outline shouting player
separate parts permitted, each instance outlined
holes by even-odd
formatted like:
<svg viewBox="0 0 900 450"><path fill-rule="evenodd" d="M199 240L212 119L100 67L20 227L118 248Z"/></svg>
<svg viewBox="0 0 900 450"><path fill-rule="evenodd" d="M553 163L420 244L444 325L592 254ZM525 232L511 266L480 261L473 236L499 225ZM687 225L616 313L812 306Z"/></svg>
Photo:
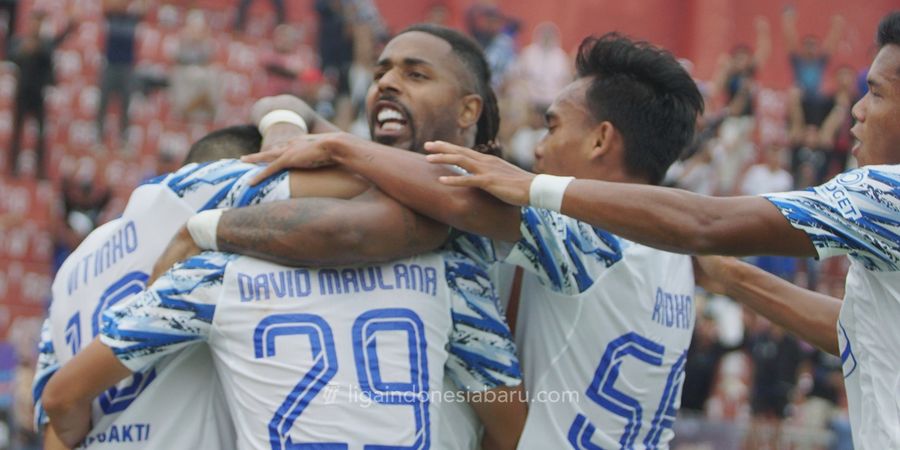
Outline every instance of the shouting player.
<svg viewBox="0 0 900 450"><path fill-rule="evenodd" d="M451 189L436 182L437 177L454 173L438 165L429 167L423 156L367 142L345 134L299 138L292 150L261 155L260 160L281 155L264 173L289 166L306 167L338 163L372 181L390 195L418 211L454 227L499 240L517 242L506 260L535 273L523 282L517 337L523 357L526 386L533 399L549 392L579 391L579 399L554 403L532 401L520 448L667 446L679 401L684 359L694 325L691 259L628 242L613 234L544 209L509 207L473 189ZM703 102L693 81L670 54L616 35L583 41L578 58L579 79L567 87L548 111L549 134L536 149L537 166L547 173L655 185L691 138ZM376 71L375 93L390 92L402 102L420 100L419 85L440 74L427 64L408 64L408 59L383 57ZM250 209L224 215L217 229L220 244L249 246L253 234L278 233L285 248L275 251L281 254L309 255L309 251L292 243L308 231L302 227L274 230L263 225L256 231L242 231L240 217L250 213ZM416 135L408 117L372 107L369 112L374 129L389 130L405 141ZM540 206L551 207L559 199L549 195ZM455 243L469 243L477 239L469 235Z"/></svg>

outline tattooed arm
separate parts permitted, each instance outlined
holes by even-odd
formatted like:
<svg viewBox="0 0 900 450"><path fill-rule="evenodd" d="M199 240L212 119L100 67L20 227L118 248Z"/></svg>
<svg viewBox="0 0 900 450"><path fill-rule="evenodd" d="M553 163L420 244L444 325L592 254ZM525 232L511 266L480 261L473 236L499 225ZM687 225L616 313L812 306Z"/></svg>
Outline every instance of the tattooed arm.
<svg viewBox="0 0 900 450"><path fill-rule="evenodd" d="M448 227L416 214L376 189L372 189L351 200L324 198L293 199L226 211L218 222L217 245L220 250L248 255L284 264L295 265L337 265L351 263L385 261L409 256L435 249L442 244L448 234Z"/></svg>

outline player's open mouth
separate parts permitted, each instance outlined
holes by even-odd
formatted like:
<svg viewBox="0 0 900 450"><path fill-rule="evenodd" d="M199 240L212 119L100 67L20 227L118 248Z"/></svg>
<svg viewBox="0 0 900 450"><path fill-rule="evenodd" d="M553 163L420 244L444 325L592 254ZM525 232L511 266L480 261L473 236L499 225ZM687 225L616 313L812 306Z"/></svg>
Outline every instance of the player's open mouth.
<svg viewBox="0 0 900 450"><path fill-rule="evenodd" d="M379 101L376 105L373 112L374 120L374 134L376 138L393 138L395 141L407 136L409 133L409 120L404 107L392 102L384 101Z"/></svg>

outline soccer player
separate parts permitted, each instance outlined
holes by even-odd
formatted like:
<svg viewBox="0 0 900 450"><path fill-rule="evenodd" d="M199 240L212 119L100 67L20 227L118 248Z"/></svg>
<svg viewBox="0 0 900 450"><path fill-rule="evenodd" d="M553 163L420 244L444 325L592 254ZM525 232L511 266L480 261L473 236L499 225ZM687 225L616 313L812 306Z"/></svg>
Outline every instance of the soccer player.
<svg viewBox="0 0 900 450"><path fill-rule="evenodd" d="M255 126L231 127L213 132L195 143L189 153L186 166L178 171L149 181L134 191L122 216L93 231L63 264L52 286L53 301L43 330L34 388L38 425L47 423L40 407L44 386L51 375L100 332L102 312L118 302L143 290L152 266L173 234L193 213L210 208L236 207L297 196L326 194L346 197L356 195L366 184L346 174L324 186L320 183L323 172L312 176L277 174L261 185L250 187L248 181L260 168L233 159L201 164L197 163L228 157L234 158L258 151L262 137ZM234 448L234 433L209 353L205 348L198 348L161 362L100 395L92 410L93 429L83 442L88 447L114 447L199 448L203 446Z"/></svg>
<svg viewBox="0 0 900 450"><path fill-rule="evenodd" d="M351 224L356 223L356 228L360 227L360 223L364 221L373 222L371 218L368 219L360 218L358 212L359 206L348 203L342 205L335 200L315 199L319 201L305 201L299 209L307 213L300 222L309 229L321 230L329 230L325 233L334 233L336 240L332 242L324 239L324 244L336 244L336 248L347 248L349 243L357 242L352 237L348 239L343 233L338 233L338 230L353 229L348 227L347 223ZM508 436L498 436L491 430L496 430L497 427L487 427L486 434L486 440L501 440L500 444L508 447L510 444L515 445L521 425L512 421L503 422L501 419L505 417L502 410L500 413L492 413L488 410L488 414L482 415L482 420L488 422L492 421L501 425L501 428L505 428ZM424 244L417 242L404 242L404 245L400 246L391 243L391 238L397 236L404 237L395 233L387 239L382 238L377 241L366 239L367 235L358 231L354 231L352 235L365 240L368 247L351 246L353 251L359 252L357 258L364 259L369 255L374 253L369 247L375 248L379 245L391 244L394 248L400 248L401 255L411 251L418 251L416 250ZM465 128L471 128L471 134L475 136L475 122L479 122L479 117L481 108L481 97L478 96L468 95L465 101L473 110L464 112L467 118L470 122ZM309 249L312 248L314 252L323 250L328 251L328 245L323 245L323 241L320 233L316 239L308 239L304 247ZM335 216L334 212L342 208L349 208L350 215L342 214L338 218L344 222L317 221L312 216ZM420 227L409 228L414 225L407 215L402 215L404 230L413 229L419 234L421 231ZM524 411L515 407L514 402L506 404L510 411L515 411L519 416L514 420L524 419ZM277 124L271 127L271 132L267 134L267 139L282 126ZM472 353L468 356L475 358L475 363L485 359L476 353ZM470 45L465 51L471 53L473 48L476 55L480 55L476 46ZM458 60L451 56L449 63L459 65ZM457 38L461 38L461 36L449 30L444 30ZM381 224L381 226L390 228L390 220ZM315 129L324 124L317 122L311 128ZM500 324L494 324L498 327L506 328L501 319ZM488 321L483 321L478 326L483 326L491 323ZM424 138L428 138L431 134L426 134ZM329 222L330 226L321 225ZM491 135L496 134L496 128L494 130ZM255 249L258 251L264 251L264 249ZM335 259L327 260L333 263ZM428 126L423 129L429 130ZM314 122L307 120L311 124ZM487 128L489 133L491 128ZM272 237L277 239L277 235ZM254 217L255 220L260 217ZM394 227L395 230L400 227ZM505 362L498 364L507 364ZM322 259L324 262L327 258ZM493 123L497 123L495 119ZM375 222L379 222L376 218ZM271 217L266 219L271 220Z"/></svg>
<svg viewBox="0 0 900 450"><path fill-rule="evenodd" d="M320 448L359 448L363 446L429 448L437 440L437 405L431 395L442 392L445 366L455 384L476 393L520 385L521 380L515 347L500 314L488 275L466 256L450 252L423 255L386 264L325 269L294 269L234 254L207 252L181 263L151 285L147 291L112 306L104 313L102 335L65 365L50 380L45 391L45 408L61 438L70 444L78 442L87 430L86 407L94 396L133 373L140 373L164 358L178 357L208 343L237 429L238 449L313 447ZM490 420L512 423L524 418L524 396L511 395L503 407L483 412L497 415ZM519 429L509 427L503 448L515 448Z"/></svg>
<svg viewBox="0 0 900 450"><path fill-rule="evenodd" d="M427 215L462 230L517 243L506 260L533 272L522 284L517 336L523 360L526 386L533 399L520 448L667 446L679 401L685 354L694 325L692 267L689 258L641 246L546 209L510 207L473 190L448 188L435 182L438 174L454 173L438 165L430 168L422 156L374 144L343 134L299 138L294 149L285 152L261 174L289 166L308 167L337 162L369 179L393 197ZM670 54L616 35L583 41L577 62L579 79L567 87L548 111L549 134L536 149L537 165L543 172L655 185L693 136L694 124L703 102L693 81ZM376 90L395 90L400 97L414 90L401 78L411 69L393 63L390 45L376 74ZM249 235L224 214L218 228L219 243L235 246ZM575 391L581 395L571 401L543 402L534 396ZM278 231L291 252L308 253L292 244L289 236L306 232L300 228ZM370 113L370 118L385 119L384 129L395 116ZM462 246L477 239L469 235L452 243ZM495 261L497 252L486 252L485 262ZM542 206L552 207L555 200L549 195ZM234 219L250 210L230 212ZM403 123L390 128L406 132ZM256 232L269 233L269 227Z"/></svg>
<svg viewBox="0 0 900 450"><path fill-rule="evenodd" d="M716 268L716 262L707 260L707 269L725 278L720 288L752 305L772 320L819 347L841 357L855 448L869 449L900 448L900 399L897 395L900 356L893 347L900 344L900 329L895 325L900 313L900 235L900 124L900 10L884 16L877 31L878 52L868 72L869 91L851 110L857 122L851 131L859 142L852 150L861 168L841 174L824 184L807 190L748 197L713 198L670 189L579 179L567 184L551 181L553 192L562 199L558 209L565 214L607 229L635 241L673 251L700 254L750 255L770 254L810 257L851 256L844 302L770 280L740 264ZM544 190L545 182L504 162L469 151L442 145L435 148L449 155L434 158L435 162L459 164L475 176L444 179L448 184L479 187L512 204L529 204Z"/></svg>

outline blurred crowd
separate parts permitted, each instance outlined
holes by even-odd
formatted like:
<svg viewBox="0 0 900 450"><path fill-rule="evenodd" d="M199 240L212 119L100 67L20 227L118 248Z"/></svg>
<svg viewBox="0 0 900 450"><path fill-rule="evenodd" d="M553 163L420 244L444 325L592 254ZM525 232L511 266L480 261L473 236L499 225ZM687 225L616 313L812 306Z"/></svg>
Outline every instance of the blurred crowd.
<svg viewBox="0 0 900 450"><path fill-rule="evenodd" d="M0 186L5 194L23 188L33 203L17 206L12 199L0 199L0 261L0 299L21 295L28 307L43 308L53 271L93 228L120 213L128 193L143 179L178 168L189 143L215 128L245 122L250 103L261 96L289 93L299 96L343 129L368 136L364 100L374 61L391 33L372 0L315 0L304 22L289 22L290 1L272 0L268 9L253 6L251 0L236 0L230 9L186 8L182 2L151 2L144 0L105 0L101 2L0 0L0 144ZM755 17L756 42L739 45L721 57L713 77L696 80L706 98L706 112L698 124L697 139L668 174L667 184L710 195L752 195L815 185L852 165L851 106L865 91L863 68L833 65L830 60L843 33L844 19L836 15L821 36L799 36L796 12L788 7L780 17ZM840 362L789 335L726 298L709 297L699 312L688 362L675 448L794 448L799 449L850 448ZM536 144L546 132L543 115L553 98L574 77L572 49L563 47L560 28L547 21L525 31L518 20L487 1L477 1L465 13L463 26L485 48L501 110L500 142L506 159L530 169ZM28 418L28 385L34 365L37 319L14 320L4 316L8 344L0 347L0 418L0 448L35 448ZM761 256L752 262L792 282L841 298L847 263ZM756 81L772 57L772 27L780 24L795 82L789 90L772 89ZM422 21L448 24L447 6L437 1ZM22 281L37 272L31 285Z"/></svg>

